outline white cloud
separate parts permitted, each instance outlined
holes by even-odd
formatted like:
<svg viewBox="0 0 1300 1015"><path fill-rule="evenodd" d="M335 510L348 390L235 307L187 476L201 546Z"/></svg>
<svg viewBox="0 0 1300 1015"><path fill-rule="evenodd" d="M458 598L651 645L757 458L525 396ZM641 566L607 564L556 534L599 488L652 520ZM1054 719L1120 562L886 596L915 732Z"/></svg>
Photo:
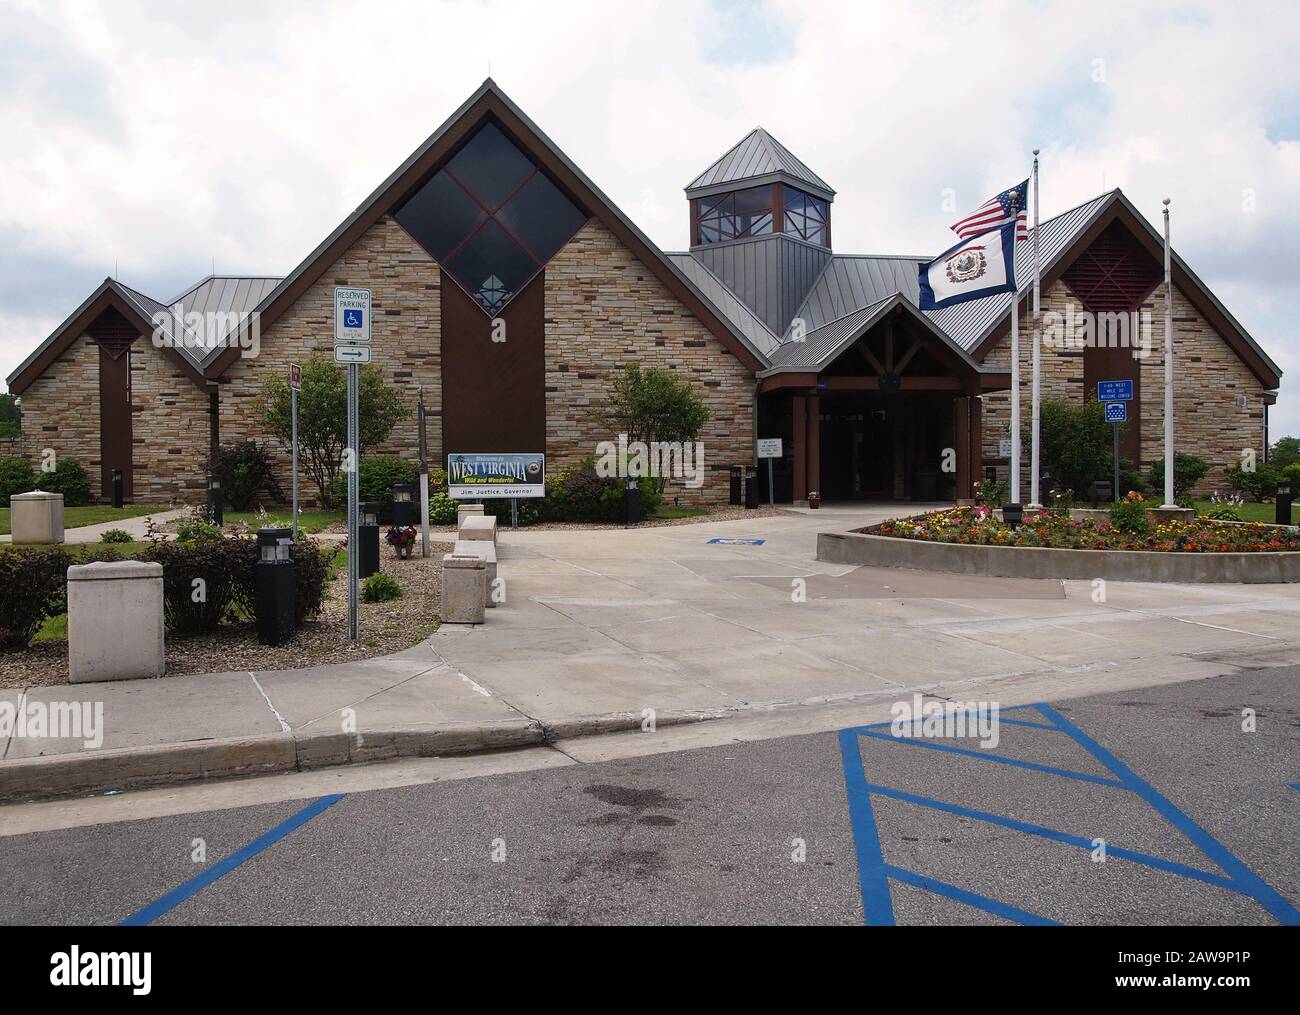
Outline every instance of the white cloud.
<svg viewBox="0 0 1300 1015"><path fill-rule="evenodd" d="M232 3L208 8L137 2L36 3L0 0L0 180L0 309L6 320L0 371L7 374L27 353L22 336L40 336L118 264L122 279L165 299L210 269L275 274L289 270L471 93L489 71L536 122L663 247L682 248L688 237L683 185L753 126L762 123L836 188L835 239L839 251L925 253L948 244L940 191L953 186L963 210L1026 174L1030 147L1043 148L1043 214L1049 215L1117 185L1157 224L1161 196L1173 196L1175 245L1280 364L1300 367L1291 319L1300 295L1293 267L1300 255L1300 141L1294 112L1300 92L1300 27L1289 4L1228 5L1220 3L878 4L770 0L767 4L551 2ZM1274 431L1300 432L1300 399L1288 378ZM1242 208L1246 191L1254 192L1256 211Z"/></svg>

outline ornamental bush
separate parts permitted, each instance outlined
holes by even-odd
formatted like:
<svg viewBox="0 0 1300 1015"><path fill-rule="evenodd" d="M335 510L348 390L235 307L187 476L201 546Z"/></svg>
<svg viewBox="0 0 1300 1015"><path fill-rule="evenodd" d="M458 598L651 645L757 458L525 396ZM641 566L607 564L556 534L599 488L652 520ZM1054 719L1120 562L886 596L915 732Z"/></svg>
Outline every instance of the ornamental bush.
<svg viewBox="0 0 1300 1015"><path fill-rule="evenodd" d="M418 469L416 464L396 457L374 456L362 458L358 478L358 500L374 502L378 505L380 523L391 522L393 498L392 489L395 484L402 483L412 484L414 501L418 487ZM347 489L347 473L340 473L336 480L332 498L334 503L346 505Z"/></svg>
<svg viewBox="0 0 1300 1015"><path fill-rule="evenodd" d="M1269 463L1257 462L1253 470L1247 470L1239 464L1229 471L1228 476L1229 485L1246 499L1258 502L1273 498L1276 494L1279 475L1275 467Z"/></svg>
<svg viewBox="0 0 1300 1015"><path fill-rule="evenodd" d="M402 594L401 588L395 579L382 573L374 573L364 581L361 592L361 599L368 603L377 603L398 599Z"/></svg>
<svg viewBox="0 0 1300 1015"><path fill-rule="evenodd" d="M1118 531L1134 536L1146 536L1150 530L1150 524L1147 514L1147 506L1144 496L1135 492L1131 492L1109 509L1110 525Z"/></svg>
<svg viewBox="0 0 1300 1015"><path fill-rule="evenodd" d="M228 447L220 448L215 458L206 465L206 471L216 475L222 483L223 503L227 509L238 512L249 511L257 505L263 492L271 503L284 503L285 494L274 473L274 465L270 448L253 440L246 440Z"/></svg>
<svg viewBox="0 0 1300 1015"><path fill-rule="evenodd" d="M82 506L90 503L91 497L90 483L85 469L72 458L58 457L55 463L55 470L36 473L34 489L38 488L48 492L64 494L64 506Z"/></svg>
<svg viewBox="0 0 1300 1015"><path fill-rule="evenodd" d="M0 508L8 508L10 496L27 492L35 488L35 475L27 459L18 457L0 457Z"/></svg>
<svg viewBox="0 0 1300 1015"><path fill-rule="evenodd" d="M456 525L458 514L457 502L450 498L445 491L440 492L431 492L429 498L429 510L430 524L439 526Z"/></svg>
<svg viewBox="0 0 1300 1015"><path fill-rule="evenodd" d="M1208 473L1210 466L1206 460L1190 453L1177 451L1174 457L1174 488L1175 500L1185 495ZM1150 472L1150 484L1152 491L1158 495L1163 496L1165 476L1164 460L1162 457L1152 464Z"/></svg>
<svg viewBox="0 0 1300 1015"><path fill-rule="evenodd" d="M48 617L64 611L59 608L71 555L62 546L36 547L6 547L0 551L0 649L12 649L25 647Z"/></svg>
<svg viewBox="0 0 1300 1015"><path fill-rule="evenodd" d="M225 620L232 619L237 605L248 609L253 599L253 567L259 556L255 539L217 537L183 541L152 543L138 555L138 559L160 563L163 568L164 617L167 629L179 635L213 632Z"/></svg>

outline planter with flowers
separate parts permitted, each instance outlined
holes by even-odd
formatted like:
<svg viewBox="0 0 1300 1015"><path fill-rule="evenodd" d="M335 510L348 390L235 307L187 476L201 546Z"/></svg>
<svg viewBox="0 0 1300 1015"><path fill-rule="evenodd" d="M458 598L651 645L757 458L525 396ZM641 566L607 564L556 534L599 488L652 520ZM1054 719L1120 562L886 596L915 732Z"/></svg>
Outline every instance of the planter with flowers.
<svg viewBox="0 0 1300 1015"><path fill-rule="evenodd" d="M411 526L392 526L386 534L386 541L394 547L396 557L400 559L407 559L411 557L416 538L416 529Z"/></svg>

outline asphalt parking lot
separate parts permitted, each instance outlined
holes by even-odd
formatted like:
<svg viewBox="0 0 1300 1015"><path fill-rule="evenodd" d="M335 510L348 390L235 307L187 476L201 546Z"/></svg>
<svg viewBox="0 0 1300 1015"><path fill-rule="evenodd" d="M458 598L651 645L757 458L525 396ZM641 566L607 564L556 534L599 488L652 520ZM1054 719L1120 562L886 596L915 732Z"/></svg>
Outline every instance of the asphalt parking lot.
<svg viewBox="0 0 1300 1015"><path fill-rule="evenodd" d="M0 889L5 924L64 924L667 923L930 924L1003 923L1252 925L1300 921L1300 675L1291 666L1006 711L993 752L967 740L900 740L880 728L781 738L591 764L575 764L430 784L0 837ZM1243 709L1254 709L1254 732L1243 731Z"/></svg>

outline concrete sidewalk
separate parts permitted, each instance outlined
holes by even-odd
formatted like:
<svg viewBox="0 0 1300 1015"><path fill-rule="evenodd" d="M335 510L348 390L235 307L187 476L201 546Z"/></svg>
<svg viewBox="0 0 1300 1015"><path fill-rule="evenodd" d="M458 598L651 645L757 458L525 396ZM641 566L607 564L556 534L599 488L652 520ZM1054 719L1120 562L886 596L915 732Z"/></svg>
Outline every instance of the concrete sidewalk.
<svg viewBox="0 0 1300 1015"><path fill-rule="evenodd" d="M118 529L128 532L134 540L145 540L147 533L147 528L150 521L160 525L183 516L189 509L167 509L151 514L91 525L65 529L64 540L66 544L76 544L99 543L103 534L111 530ZM0 543L12 543L12 536L7 534L0 536Z"/></svg>
<svg viewBox="0 0 1300 1015"><path fill-rule="evenodd" d="M11 736L0 744L0 798L132 787L170 781L301 769L350 762L517 747L594 733L872 701L894 701L920 691L955 698L1005 701L1027 685L1068 698L1120 683L1138 686L1300 661L1300 589L1293 586L1177 586L1109 583L1099 603L1091 583L984 578L822 564L813 558L817 531L860 526L898 512L893 507L831 509L773 517L634 530L504 531L498 557L507 599L480 628L448 626L407 652L362 662L273 672L238 672L3 692L0 701L103 703L103 743Z"/></svg>

